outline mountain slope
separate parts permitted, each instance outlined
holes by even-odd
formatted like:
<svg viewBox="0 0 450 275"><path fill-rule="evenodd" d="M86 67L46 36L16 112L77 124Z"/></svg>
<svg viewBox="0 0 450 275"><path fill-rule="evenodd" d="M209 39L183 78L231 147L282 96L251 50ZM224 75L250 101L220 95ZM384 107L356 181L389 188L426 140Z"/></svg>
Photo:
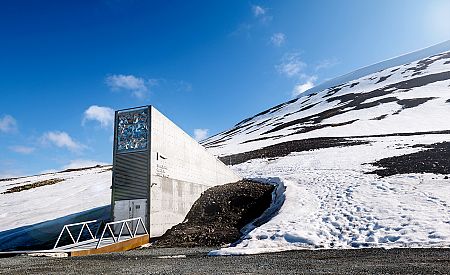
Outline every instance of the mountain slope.
<svg viewBox="0 0 450 275"><path fill-rule="evenodd" d="M450 151L450 43L446 43L388 61L373 65L330 82L338 85L308 92L295 99L279 105L240 122L231 129L204 140L203 144L244 176L250 178L265 178L278 177L286 187L285 201L277 216L251 232L236 246L212 252L211 255L260 253L293 249L384 247L441 247L450 245L450 182L448 178Z"/></svg>
<svg viewBox="0 0 450 275"><path fill-rule="evenodd" d="M229 130L205 140L201 143L219 156L251 151L266 146L286 141L319 137L334 137L359 136L438 131L450 130L447 120L450 115L450 95L448 87L450 86L450 52L444 52L407 64L385 69L334 87L297 98L269 109L239 123Z"/></svg>
<svg viewBox="0 0 450 275"><path fill-rule="evenodd" d="M336 78L329 80L310 89L303 94L309 94L322 91L331 87L340 85L347 82L366 76L375 72L381 71L385 69L406 64L429 57L438 53L447 52L450 48L450 40L416 51L393 58L371 65L358 69L352 72Z"/></svg>

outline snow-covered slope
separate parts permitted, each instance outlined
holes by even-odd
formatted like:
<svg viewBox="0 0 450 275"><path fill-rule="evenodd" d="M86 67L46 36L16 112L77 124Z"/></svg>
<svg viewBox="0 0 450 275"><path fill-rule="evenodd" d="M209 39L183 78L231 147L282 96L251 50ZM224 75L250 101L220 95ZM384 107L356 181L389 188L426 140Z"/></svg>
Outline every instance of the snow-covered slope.
<svg viewBox="0 0 450 275"><path fill-rule="evenodd" d="M385 69L410 63L418 60L426 58L435 54L448 51L450 48L450 40L420 50L416 51L393 58L368 66L359 69L352 72L339 77L334 78L312 88L304 92L303 94L306 95L324 90L334 86L337 86L368 75L378 71L386 70Z"/></svg>
<svg viewBox="0 0 450 275"><path fill-rule="evenodd" d="M334 137L357 136L449 130L450 104L450 46L449 51L442 53L404 65L388 68L331 88L297 98L269 109L239 123L233 128L205 140L201 143L218 155L222 156L254 150L266 146L291 140L319 137Z"/></svg>
<svg viewBox="0 0 450 275"><path fill-rule="evenodd" d="M255 178L279 177L286 187L284 204L273 219L252 231L236 246L213 252L212 255L257 253L293 249L383 247L433 247L450 246L450 181L447 174L449 170L449 143L435 144L450 141L450 43L446 42L428 49L373 65L330 82L340 85L311 91L291 101L281 104L242 121L229 130L204 140L203 144L246 177ZM391 170L379 173L375 162L390 164ZM374 170L386 178L375 175Z"/></svg>
<svg viewBox="0 0 450 275"><path fill-rule="evenodd" d="M109 218L109 210L111 191L111 165L82 169L75 169L71 171L46 174L0 181L0 251L31 247L42 247L41 245L53 245L64 224L93 219Z"/></svg>

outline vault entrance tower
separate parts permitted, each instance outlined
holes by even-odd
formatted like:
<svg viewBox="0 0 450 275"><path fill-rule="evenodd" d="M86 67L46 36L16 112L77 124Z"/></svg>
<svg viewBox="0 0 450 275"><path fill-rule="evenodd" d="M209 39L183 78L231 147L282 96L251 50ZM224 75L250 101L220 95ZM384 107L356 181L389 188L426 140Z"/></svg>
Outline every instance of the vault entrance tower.
<svg viewBox="0 0 450 275"><path fill-rule="evenodd" d="M114 221L123 220L131 218L141 217L148 228L149 209L150 155L150 146L149 142L150 136L150 107L144 107L119 111L115 112L115 133L114 142L112 203L113 215Z"/></svg>
<svg viewBox="0 0 450 275"><path fill-rule="evenodd" d="M192 205L208 187L237 181L241 178L167 118L152 106L145 106L136 108L116 111L115 116L113 159L112 210L112 216L115 221L120 220L141 217L149 231L151 237L160 236L169 228L182 221Z"/></svg>

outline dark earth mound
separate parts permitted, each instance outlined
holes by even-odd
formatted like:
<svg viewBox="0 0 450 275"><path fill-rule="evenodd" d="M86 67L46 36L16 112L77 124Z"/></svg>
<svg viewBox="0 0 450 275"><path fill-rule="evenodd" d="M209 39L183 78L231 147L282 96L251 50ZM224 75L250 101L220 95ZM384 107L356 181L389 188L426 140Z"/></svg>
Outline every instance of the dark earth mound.
<svg viewBox="0 0 450 275"><path fill-rule="evenodd" d="M289 141L269 146L256 150L232 155L221 157L220 158L221 161L228 165L233 165L242 163L252 159L263 158L273 158L282 157L286 156L292 152L298 152L314 150L324 148L344 146L349 146L365 144L370 143L367 141L352 140L343 138L310 138L312 139L297 140Z"/></svg>
<svg viewBox="0 0 450 275"><path fill-rule="evenodd" d="M434 144L421 146L421 147L430 149L414 153L382 159L371 164L375 166L382 167L382 169L378 169L367 173L370 174L376 174L379 176L384 177L397 174L418 173L450 174L450 142L443 142Z"/></svg>
<svg viewBox="0 0 450 275"><path fill-rule="evenodd" d="M154 242L153 246L187 247L202 246L219 246L237 241L241 236L240 229L257 218L270 206L272 199L272 192L275 186L246 180L240 181L210 188L203 193L200 198L196 201L187 215L184 222L177 225L168 230L165 234Z"/></svg>

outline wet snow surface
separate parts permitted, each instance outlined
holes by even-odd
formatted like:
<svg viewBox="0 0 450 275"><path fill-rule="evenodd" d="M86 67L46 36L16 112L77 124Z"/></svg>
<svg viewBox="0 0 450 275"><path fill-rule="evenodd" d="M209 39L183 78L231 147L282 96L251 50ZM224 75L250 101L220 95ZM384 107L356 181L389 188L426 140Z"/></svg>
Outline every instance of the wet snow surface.
<svg viewBox="0 0 450 275"><path fill-rule="evenodd" d="M448 162L448 142L450 138L450 52L444 52L403 65L391 67L386 65L382 70L354 79L347 75L348 82L297 98L256 115L237 124L234 128L203 141L208 148L245 177L252 178L279 177L285 186L285 201L278 214L268 222L253 230L236 246L212 251L211 255L248 254L300 249L387 247L448 247L450 243L450 186Z"/></svg>

